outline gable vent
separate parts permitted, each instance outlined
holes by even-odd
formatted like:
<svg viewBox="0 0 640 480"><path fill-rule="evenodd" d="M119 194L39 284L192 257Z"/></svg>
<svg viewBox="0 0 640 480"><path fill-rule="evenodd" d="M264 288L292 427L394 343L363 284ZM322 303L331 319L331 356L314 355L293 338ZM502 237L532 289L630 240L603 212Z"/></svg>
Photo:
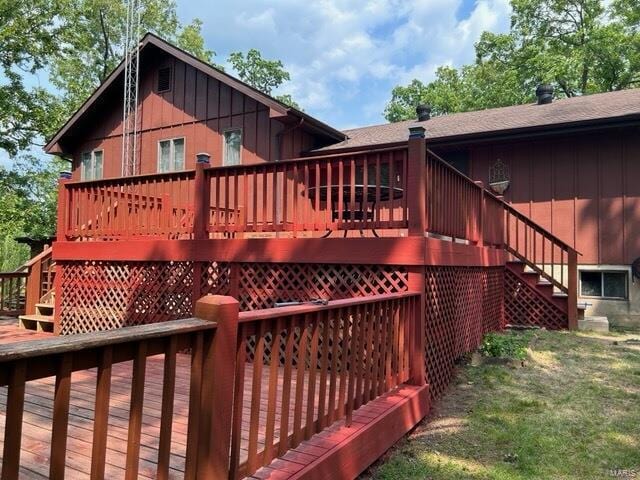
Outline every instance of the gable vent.
<svg viewBox="0 0 640 480"><path fill-rule="evenodd" d="M167 67L158 69L157 84L157 92L165 92L171 90L171 77L172 71L171 67Z"/></svg>

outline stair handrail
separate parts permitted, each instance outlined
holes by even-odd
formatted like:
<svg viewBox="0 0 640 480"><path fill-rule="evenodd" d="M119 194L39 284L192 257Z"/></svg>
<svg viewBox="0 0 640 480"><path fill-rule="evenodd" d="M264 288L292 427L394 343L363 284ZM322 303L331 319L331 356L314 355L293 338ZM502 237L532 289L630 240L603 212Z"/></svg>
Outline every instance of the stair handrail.
<svg viewBox="0 0 640 480"><path fill-rule="evenodd" d="M577 256L582 254L577 250L519 211L514 207L482 185L477 183L448 163L441 157L427 147L427 154L437 161L451 173L463 179L470 184L481 190L485 199L489 198L501 205L506 214L503 218L502 248L522 261L540 275L568 296L568 306L569 328L576 328L577 324ZM555 245L567 254L566 264L567 268L567 284L564 283L564 258L560 258L560 280L558 280L553 257L551 263L551 274L544 269L546 257L543 251L542 268L524 254L510 244L510 223L508 214L512 216L551 242L552 248ZM536 256L535 243L534 244L534 257ZM534 236L533 242L537 241ZM516 233L518 228L516 224ZM529 247L525 246L525 250Z"/></svg>
<svg viewBox="0 0 640 480"><path fill-rule="evenodd" d="M582 253L559 238L520 212L509 203L495 194L489 189L480 185L463 173L458 170L447 162L441 157L435 153L431 149L427 149L427 153L432 156L440 162L455 175L459 176L477 188L484 191L484 195L488 195L498 202L503 205L503 207L511 213L517 216L522 220L534 226L538 231L551 239L556 243L568 250L574 250L578 255L582 255Z"/></svg>

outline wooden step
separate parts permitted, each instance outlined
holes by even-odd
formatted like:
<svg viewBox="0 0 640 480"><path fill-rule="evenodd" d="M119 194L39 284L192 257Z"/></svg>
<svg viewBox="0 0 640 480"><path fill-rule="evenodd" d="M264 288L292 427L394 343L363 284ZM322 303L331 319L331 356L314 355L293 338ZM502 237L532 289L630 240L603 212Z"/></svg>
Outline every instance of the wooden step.
<svg viewBox="0 0 640 480"><path fill-rule="evenodd" d="M37 315L23 315L19 316L19 327L26 329L47 332L53 332L54 323L54 319L53 315Z"/></svg>
<svg viewBox="0 0 640 480"><path fill-rule="evenodd" d="M46 316L48 317L49 316L53 317L55 305L47 303L37 303L35 306L35 311L36 315Z"/></svg>

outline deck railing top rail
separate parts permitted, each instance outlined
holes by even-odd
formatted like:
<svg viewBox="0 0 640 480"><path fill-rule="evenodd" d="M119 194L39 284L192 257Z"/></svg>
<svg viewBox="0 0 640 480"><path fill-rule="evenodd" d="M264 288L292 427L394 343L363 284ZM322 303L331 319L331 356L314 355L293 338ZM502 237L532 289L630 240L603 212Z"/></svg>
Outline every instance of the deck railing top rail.
<svg viewBox="0 0 640 480"><path fill-rule="evenodd" d="M0 364L14 361L67 353L108 346L113 346L125 343L142 341L214 329L218 325L214 322L194 318L151 324L127 327L106 331L54 337L37 340L0 345Z"/></svg>
<svg viewBox="0 0 640 480"><path fill-rule="evenodd" d="M294 315L301 315L325 311L347 307L354 307L379 302L396 300L418 296L420 292L401 292L375 295L334 300L329 301L325 304L317 304L309 302L302 304L248 311L239 312L239 322L242 323L282 318Z"/></svg>
<svg viewBox="0 0 640 480"><path fill-rule="evenodd" d="M191 177L195 174L195 169L186 169L184 170L180 170L168 172L159 172L134 175L123 177L114 177L95 180L66 180L65 183L69 188L84 186L94 186L118 184L123 184L134 183L147 180L152 180L176 177L184 176Z"/></svg>

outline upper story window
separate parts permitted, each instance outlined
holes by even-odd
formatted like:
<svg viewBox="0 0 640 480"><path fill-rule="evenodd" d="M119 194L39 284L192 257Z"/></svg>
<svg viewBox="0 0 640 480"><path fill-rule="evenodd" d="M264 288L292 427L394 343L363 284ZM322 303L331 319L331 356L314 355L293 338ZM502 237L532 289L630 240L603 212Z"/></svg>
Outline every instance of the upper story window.
<svg viewBox="0 0 640 480"><path fill-rule="evenodd" d="M232 129L224 132L223 161L223 165L241 165L241 160L242 134L242 129Z"/></svg>
<svg viewBox="0 0 640 480"><path fill-rule="evenodd" d="M628 299L628 272L624 271L580 271L580 296L587 297L618 299Z"/></svg>
<svg viewBox="0 0 640 480"><path fill-rule="evenodd" d="M160 173L174 171L184 170L185 166L185 139L183 138L168 139L159 141L158 146L158 172Z"/></svg>
<svg viewBox="0 0 640 480"><path fill-rule="evenodd" d="M158 70L157 78L156 91L160 93L166 92L171 90L172 71L171 67L165 67Z"/></svg>
<svg viewBox="0 0 640 480"><path fill-rule="evenodd" d="M98 180L103 178L103 150L93 150L95 151L81 153L81 179L89 181L94 180Z"/></svg>

